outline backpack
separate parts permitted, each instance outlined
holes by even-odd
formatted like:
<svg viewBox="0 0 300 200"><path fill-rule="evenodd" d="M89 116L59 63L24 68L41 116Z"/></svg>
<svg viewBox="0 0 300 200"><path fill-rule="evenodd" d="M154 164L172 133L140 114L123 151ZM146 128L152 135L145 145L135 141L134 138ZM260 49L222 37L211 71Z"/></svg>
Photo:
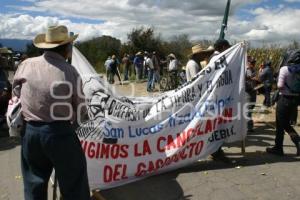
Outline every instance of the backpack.
<svg viewBox="0 0 300 200"><path fill-rule="evenodd" d="M21 102L19 98L15 97L13 97L9 102L8 108L7 111L7 123L9 128L9 132L10 136L20 136L23 125L23 119L21 106Z"/></svg>
<svg viewBox="0 0 300 200"><path fill-rule="evenodd" d="M287 88L291 91L289 92L300 94L300 50L295 50L290 53L290 54L286 64L288 67L289 72L292 74L292 84L288 85L286 83Z"/></svg>

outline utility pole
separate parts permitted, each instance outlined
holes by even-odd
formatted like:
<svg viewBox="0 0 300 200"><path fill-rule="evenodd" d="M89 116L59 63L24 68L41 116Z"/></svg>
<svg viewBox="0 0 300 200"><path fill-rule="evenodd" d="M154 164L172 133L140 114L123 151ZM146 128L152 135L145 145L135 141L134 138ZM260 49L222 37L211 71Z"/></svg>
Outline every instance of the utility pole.
<svg viewBox="0 0 300 200"><path fill-rule="evenodd" d="M228 0L227 3L224 15L223 20L221 27L221 29L219 39L224 39L225 37L225 30L227 27L228 18L230 9L231 0Z"/></svg>

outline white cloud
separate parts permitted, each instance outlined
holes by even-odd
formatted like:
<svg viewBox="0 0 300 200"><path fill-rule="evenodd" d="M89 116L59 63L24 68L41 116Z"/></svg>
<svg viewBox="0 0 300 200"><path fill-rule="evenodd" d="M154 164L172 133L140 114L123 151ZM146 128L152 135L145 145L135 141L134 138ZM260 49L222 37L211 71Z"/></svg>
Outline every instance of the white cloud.
<svg viewBox="0 0 300 200"><path fill-rule="evenodd" d="M99 36L102 34L101 29L98 25L93 25L82 23L73 23L69 20L62 20L56 17L43 17L41 16L33 17L29 15L21 15L17 16L11 15L0 15L0 38L19 38L32 40L34 36L45 31L49 26L53 25L57 25L59 24L68 26L70 30L76 33L80 33L79 40L86 40L98 35Z"/></svg>
<svg viewBox="0 0 300 200"><path fill-rule="evenodd" d="M300 2L300 0L283 0L286 2L291 3Z"/></svg>
<svg viewBox="0 0 300 200"><path fill-rule="evenodd" d="M79 40L84 40L104 34L113 36L125 41L130 30L138 26L154 26L157 32L161 33L163 37L167 38L174 35L183 34L189 34L192 40L203 39L217 39L223 15L226 1L222 0L206 1L170 0L122 0L114 1L100 0L96 1L92 0L42 0L34 2L31 6L17 8L22 11L34 11L59 17L33 17L27 14L15 16L0 14L0 37L32 38L36 34L44 31L48 25L59 24L64 24L68 26L71 31L81 34ZM243 20L232 14L229 19L228 38L232 40L248 40L270 42L280 42L285 43L297 38L300 32L297 28L300 21L300 10L287 7L279 4L277 9L265 7L247 11L252 17L251 19ZM258 2L261 0L253 0L245 2L244 0L236 0L232 2L231 12L233 13L243 5L253 2ZM86 20L86 23L78 23L67 19L71 17L77 19L88 19L99 20L98 24L93 23L91 24Z"/></svg>
<svg viewBox="0 0 300 200"><path fill-rule="evenodd" d="M300 9L285 8L285 9L276 10L276 9L271 10L267 10L257 15L253 21L249 23L250 30L246 33L242 35L248 40L259 41L271 42L282 43L287 43L293 40L299 40L300 31L298 27L300 22Z"/></svg>

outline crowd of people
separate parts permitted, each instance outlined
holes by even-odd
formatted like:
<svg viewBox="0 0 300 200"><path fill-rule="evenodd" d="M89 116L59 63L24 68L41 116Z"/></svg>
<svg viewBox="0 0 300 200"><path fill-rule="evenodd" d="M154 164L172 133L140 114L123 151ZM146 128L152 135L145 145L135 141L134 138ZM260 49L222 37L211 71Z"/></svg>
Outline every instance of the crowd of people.
<svg viewBox="0 0 300 200"><path fill-rule="evenodd" d="M147 90L149 92L155 91L155 83L158 83L160 81L160 77L163 73L163 66L168 62L171 67L170 73L177 70L178 66L178 62L174 54L171 54L167 57L169 61L165 61L161 60L155 51L151 53L146 51L145 52L139 51L133 56L128 55L130 54L125 53L121 61L114 55L108 57L104 64L107 80L110 84L114 84L116 75L121 85L126 81L129 81L134 73L135 80L140 81L145 80L143 79L148 79ZM124 75L122 82L121 71L122 71Z"/></svg>
<svg viewBox="0 0 300 200"><path fill-rule="evenodd" d="M13 94L21 99L22 109L22 114L24 118L24 127L22 133L22 147L21 158L24 183L25 199L47 199L48 180L54 167L64 199L90 199L86 167L86 161L71 121L75 115L79 104L85 100L77 93L82 89L76 80L81 78L76 71L66 60L70 58L72 42L76 39L77 35L69 36L66 26L48 27L47 33L36 36L33 42L36 47L44 50L44 55L28 59L20 64L13 80ZM254 132L254 126L252 118L252 111L255 105L258 90L263 88L264 100L264 106L269 107L275 102L271 96L272 88L276 80L279 92L276 109L276 137L274 146L266 149L267 153L284 156L283 146L284 132L288 132L297 150L296 156L300 156L300 138L292 124L293 113L297 112L297 107L300 102L300 51L294 51L286 60L282 66L275 80L271 62L267 61L261 64L258 71L256 71L256 59L248 56L248 63L245 75L246 79L245 84L247 98L249 103L248 122L248 132ZM107 81L113 85L116 75L121 85L122 79L119 68L122 64L124 76L123 80L128 81L132 73L135 73L137 80L148 79L147 91L151 92L155 90L155 84L160 82L164 63L167 67L168 74L174 78L181 76L187 81L191 81L211 59L228 49L230 45L227 40L221 39L216 41L213 47L204 48L199 44L192 47L188 62L184 68L184 74L178 73L182 66L174 54L169 54L166 60L161 60L156 52L139 52L132 56L125 54L120 62L115 55L108 57L105 63ZM67 103L72 105L73 110L68 110L61 108L53 111L54 116L59 116L62 120L55 120L50 113L50 108L57 100L52 97L49 89L54 81L58 83L55 88L61 96L68 96L70 92L63 85L64 80L72 84L72 98L59 99L59 103ZM221 147L211 156L215 159L228 160ZM5 76L0 73L0 77Z"/></svg>
<svg viewBox="0 0 300 200"><path fill-rule="evenodd" d="M272 63L268 60L261 64L258 71L256 71L256 61L253 57L248 57L248 63L246 71L246 82L245 86L247 101L250 103L248 107L249 110L248 115L249 119L247 124L248 132L250 133L254 131L254 124L252 118L252 112L256 103L256 97L259 91L264 94L263 106L270 107L276 103L276 133L275 144L273 147L265 149L267 153L283 156L284 155L283 146L284 133L287 132L291 138L292 141L295 145L297 151L296 155L300 157L300 138L293 126L297 121L298 105L300 105L300 50L295 50L286 55L281 64L279 72L275 73L272 67ZM271 98L272 87L276 82L277 89Z"/></svg>
<svg viewBox="0 0 300 200"><path fill-rule="evenodd" d="M284 130L288 132L296 146L298 155L300 154L299 137L291 125L295 124L297 120L297 100L296 100L300 93L300 81L299 84L299 90L292 94L289 88L290 82L297 82L294 77L299 71L289 69L299 65L297 58L286 58L279 73L275 73L271 61L267 59L264 63L257 63L255 58L248 56L247 68L245 74L245 82L246 98L249 105L248 120L247 125L248 133L254 132L254 124L252 118L252 114L255 107L257 94L263 94L264 98L263 104L264 108L268 108L275 104L274 100L271 96L274 84L277 81L278 92L274 92L279 96L276 109L276 145L272 148L267 148L267 152L283 155L282 144ZM185 67L183 66L173 53L169 54L166 61L161 61L155 52L151 53L146 52L138 52L131 60L129 55L125 54L121 63L115 59L115 56L109 57L105 65L108 72L107 77L117 75L121 83L121 78L118 66L123 63L124 75L124 80L128 80L133 70L131 70L131 64L133 65L137 80L148 78L147 91L150 92L154 91L156 82L159 83L162 73L162 63L167 63L167 75L172 80L185 80L174 84L175 89L181 83L188 81L192 81L195 76L206 66L213 57L218 55L229 48L231 44L226 40L220 39L215 42L214 46L210 46L205 50L199 43L191 48L192 53L188 57L189 59ZM211 156L215 159L228 160L221 148ZM113 78L108 78L109 83L113 83ZM297 60L292 62L292 59Z"/></svg>

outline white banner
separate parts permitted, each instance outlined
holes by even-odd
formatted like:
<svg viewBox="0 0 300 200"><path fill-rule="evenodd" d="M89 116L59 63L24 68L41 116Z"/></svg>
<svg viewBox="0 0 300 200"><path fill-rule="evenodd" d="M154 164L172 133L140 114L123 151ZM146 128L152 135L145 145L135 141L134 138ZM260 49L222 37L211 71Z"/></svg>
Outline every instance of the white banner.
<svg viewBox="0 0 300 200"><path fill-rule="evenodd" d="M82 76L84 93L88 101L88 109L89 119L83 123L77 131L78 136L87 159L88 175L91 189L107 189L135 181L150 176L183 167L206 157L214 152L225 142L241 141L246 135L246 125L244 103L244 74L246 62L246 46L241 43L234 46L218 56L214 57L208 65L197 76L194 80L173 91L166 92L155 98L129 98L120 96L114 93L105 81L96 75L96 73L85 58L74 47L73 56L73 64Z"/></svg>

